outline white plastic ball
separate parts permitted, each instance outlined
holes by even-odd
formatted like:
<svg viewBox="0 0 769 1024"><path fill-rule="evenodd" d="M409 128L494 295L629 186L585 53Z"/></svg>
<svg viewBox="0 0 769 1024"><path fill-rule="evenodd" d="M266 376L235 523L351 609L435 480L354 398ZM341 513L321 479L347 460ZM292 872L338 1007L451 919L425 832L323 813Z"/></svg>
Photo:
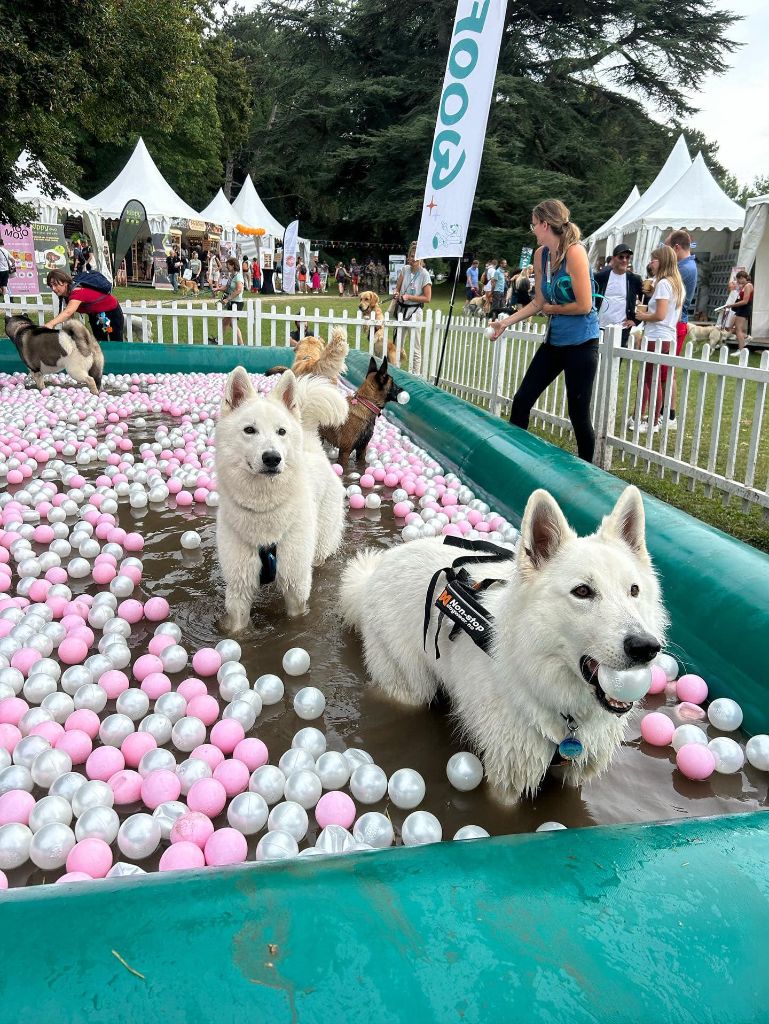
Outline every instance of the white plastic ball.
<svg viewBox="0 0 769 1024"><path fill-rule="evenodd" d="M285 782L284 793L286 800L293 801L299 804L304 808L309 809L316 805L322 794L322 784L320 779L314 771L309 769L299 769L288 773Z"/></svg>
<svg viewBox="0 0 769 1024"><path fill-rule="evenodd" d="M78 819L75 826L75 836L78 841L87 838L98 838L109 844L115 842L120 826L120 822L117 812L112 808L97 806L86 810Z"/></svg>
<svg viewBox="0 0 769 1024"><path fill-rule="evenodd" d="M29 858L30 845L34 835L27 826L20 823L12 822L0 826L0 871L12 870L23 865Z"/></svg>
<svg viewBox="0 0 769 1024"><path fill-rule="evenodd" d="M44 797L36 802L29 815L29 826L34 834L45 825L54 822L70 825L73 817L73 811L69 801L62 796L54 794Z"/></svg>
<svg viewBox="0 0 769 1024"><path fill-rule="evenodd" d="M562 830L566 830L566 826L561 823L554 821L547 821L537 826L536 832L542 832Z"/></svg>
<svg viewBox="0 0 769 1024"><path fill-rule="evenodd" d="M85 776L73 771L59 777L52 785L49 791L50 796L61 796L71 805L72 801L77 790L88 782Z"/></svg>
<svg viewBox="0 0 769 1024"><path fill-rule="evenodd" d="M118 575L112 579L109 585L110 592L118 598L122 600L130 597L134 590L135 586L132 579L125 575Z"/></svg>
<svg viewBox="0 0 769 1024"><path fill-rule="evenodd" d="M57 681L50 676L40 673L29 677L23 687L23 697L31 704L40 705L46 697L57 691Z"/></svg>
<svg viewBox="0 0 769 1024"><path fill-rule="evenodd" d="M454 834L453 839L456 841L463 841L489 837L489 833L482 827L470 824L462 827Z"/></svg>
<svg viewBox="0 0 769 1024"><path fill-rule="evenodd" d="M373 811L364 813L355 822L352 830L354 839L360 843L365 843L374 848L381 849L390 847L394 840L394 831L393 826L389 818L380 812Z"/></svg>
<svg viewBox="0 0 769 1024"><path fill-rule="evenodd" d="M715 771L721 774L734 774L742 769L745 759L745 754L739 744L729 737L717 737L709 742L708 746L715 758Z"/></svg>
<svg viewBox="0 0 769 1024"><path fill-rule="evenodd" d="M140 776L144 778L152 772L159 770L166 770L175 771L177 766L177 762L172 752L161 747L156 747L146 752L141 758L137 769Z"/></svg>
<svg viewBox="0 0 769 1024"><path fill-rule="evenodd" d="M319 730L313 727L306 727L297 731L292 740L292 748L304 750L310 754L315 762L326 750L326 739L323 733Z"/></svg>
<svg viewBox="0 0 769 1024"><path fill-rule="evenodd" d="M240 660L242 653L241 647L239 643L233 639L229 638L225 638L217 643L215 648L221 658L223 663L232 662L236 662Z"/></svg>
<svg viewBox="0 0 769 1024"><path fill-rule="evenodd" d="M41 706L53 715L53 720L59 724L63 724L74 709L74 702L73 698L66 694L58 691L44 698Z"/></svg>
<svg viewBox="0 0 769 1024"><path fill-rule="evenodd" d="M299 803L292 800L288 800L275 805L269 813L267 826L270 831L286 831L299 843L306 835L309 821L306 809ZM252 798L256 794L249 794Z"/></svg>
<svg viewBox="0 0 769 1024"><path fill-rule="evenodd" d="M249 783L249 791L260 794L268 805L274 804L283 798L285 787L286 778L281 769L274 765L265 764L256 769L251 775Z"/></svg>
<svg viewBox="0 0 769 1024"><path fill-rule="evenodd" d="M268 818L268 807L266 802L260 794L253 792L245 792L237 795L231 800L227 812L228 825L247 836L254 835L263 828Z"/></svg>
<svg viewBox="0 0 769 1024"><path fill-rule="evenodd" d="M165 802L157 806L151 814L160 827L162 840L169 841L171 830L176 820L188 811L186 804L177 800Z"/></svg>
<svg viewBox="0 0 769 1024"><path fill-rule="evenodd" d="M322 829L316 840L315 849L325 854L341 854L349 852L355 847L356 841L348 830L339 825L331 824Z"/></svg>
<svg viewBox="0 0 769 1024"><path fill-rule="evenodd" d="M300 689L296 694L294 698L294 709L299 718L306 720L313 720L318 718L323 714L326 704L326 700L324 695L321 690L315 687L309 686Z"/></svg>
<svg viewBox="0 0 769 1024"><path fill-rule="evenodd" d="M381 506L381 498L379 494L375 493L370 493L366 495L365 502L365 507L371 509L379 509Z"/></svg>
<svg viewBox="0 0 769 1024"><path fill-rule="evenodd" d="M179 643L182 636L182 632L180 628L176 623L169 621L164 621L157 626L154 632L154 635L167 635L172 637L175 643Z"/></svg>
<svg viewBox="0 0 769 1024"><path fill-rule="evenodd" d="M717 729L724 732L731 732L740 728L743 720L743 711L737 702L729 698L718 698L709 705L707 711L709 722Z"/></svg>
<svg viewBox="0 0 769 1024"><path fill-rule="evenodd" d="M309 752L304 750L293 747L283 753L279 760L279 767L286 777L293 771L307 770L314 771L315 760Z"/></svg>
<svg viewBox="0 0 769 1024"><path fill-rule="evenodd" d="M200 758L191 757L183 761L176 767L175 771L181 782L181 795L186 796L193 784L201 779L212 777L212 771L207 762Z"/></svg>
<svg viewBox="0 0 769 1024"><path fill-rule="evenodd" d="M259 677L255 682L253 688L260 696L264 705L267 706L276 704L283 698L284 692L284 685L281 679L277 676L273 674L266 674Z"/></svg>
<svg viewBox="0 0 769 1024"><path fill-rule="evenodd" d="M72 796L72 807L75 817L80 817L88 808L99 806L112 807L114 803L114 795L112 789L107 783L99 780L89 780L79 787Z"/></svg>
<svg viewBox="0 0 769 1024"><path fill-rule="evenodd" d="M235 700L242 694L246 692L251 688L245 671L241 672L236 672L232 671L225 676L220 683L219 688L219 692L222 699L228 702Z"/></svg>
<svg viewBox="0 0 769 1024"><path fill-rule="evenodd" d="M478 787L483 780L484 770L483 765L479 758L471 752L464 751L452 755L447 764L446 773L450 784L456 789L463 792L468 792Z"/></svg>
<svg viewBox="0 0 769 1024"><path fill-rule="evenodd" d="M149 732L155 739L159 748L170 741L172 732L173 726L167 716L155 712L145 717L141 722L138 728L139 732Z"/></svg>
<svg viewBox="0 0 769 1024"><path fill-rule="evenodd" d="M62 775L69 773L72 769L72 759L64 750L48 749L37 755L30 768L33 781L40 788L48 790L55 780Z"/></svg>
<svg viewBox="0 0 769 1024"><path fill-rule="evenodd" d="M354 798L363 805L370 805L376 803L383 799L388 787L387 775L382 768L374 764L361 764L355 768L350 777L350 790Z"/></svg>
<svg viewBox="0 0 769 1024"><path fill-rule="evenodd" d="M222 714L223 719L233 719L239 722L242 726L246 734L253 728L257 717L256 712L250 702L246 700L237 699L226 706ZM253 694L259 699L258 694ZM249 695L253 691L248 691Z"/></svg>
<svg viewBox="0 0 769 1024"><path fill-rule="evenodd" d="M323 788L329 790L342 789L350 779L350 769L344 756L340 753L333 751L326 751L319 756L316 762L315 769L316 773L320 779Z"/></svg>
<svg viewBox="0 0 769 1024"><path fill-rule="evenodd" d="M141 860L152 854L157 848L161 840L161 828L159 822L149 814L143 813L137 813L126 819L120 827L117 838L117 844L121 852L127 857L133 860Z"/></svg>
<svg viewBox="0 0 769 1024"><path fill-rule="evenodd" d="M668 681L672 681L678 678L679 668L677 660L672 655L662 652L655 657L653 664L659 666L664 671Z"/></svg>
<svg viewBox="0 0 769 1024"><path fill-rule="evenodd" d="M416 846L439 842L442 838L442 827L437 817L429 812L423 810L413 812L406 817L400 830L404 846Z"/></svg>
<svg viewBox="0 0 769 1024"><path fill-rule="evenodd" d="M147 873L144 869L137 865L121 861L117 861L109 870L106 876L107 878L120 877L126 877L146 874Z"/></svg>
<svg viewBox="0 0 769 1024"><path fill-rule="evenodd" d="M59 822L52 822L44 826L33 835L29 848L29 859L39 868L46 871L58 869L64 865L70 852L76 841L75 833L70 827Z"/></svg>
<svg viewBox="0 0 769 1024"><path fill-rule="evenodd" d="M167 647L161 652L160 657L164 671L171 674L178 673L184 670L189 660L188 652L181 645L175 644Z"/></svg>
<svg viewBox="0 0 769 1024"><path fill-rule="evenodd" d="M119 694L116 700L116 709L118 713L125 715L134 722L141 720L148 713L150 701L148 694L139 688L134 687L125 690Z"/></svg>
<svg viewBox="0 0 769 1024"><path fill-rule="evenodd" d="M102 743L107 746L120 747L127 736L135 731L134 724L129 716L119 713L115 713L103 719L99 728L99 737Z"/></svg>
<svg viewBox="0 0 769 1024"><path fill-rule="evenodd" d="M395 771L388 781L388 793L395 806L401 809L411 809L417 807L424 798L426 789L424 779L416 770L406 768Z"/></svg>
<svg viewBox="0 0 769 1024"><path fill-rule="evenodd" d="M196 747L204 743L206 738L206 726L202 720L193 716L183 716L171 728L170 737L171 741L176 748L183 752L190 752ZM170 722L166 715L162 717Z"/></svg>
<svg viewBox="0 0 769 1024"><path fill-rule="evenodd" d="M103 710L106 705L108 699L106 691L96 683L90 682L79 687L74 694L74 705L76 710L85 709L91 710L98 714Z"/></svg>
<svg viewBox="0 0 769 1024"><path fill-rule="evenodd" d="M757 734L749 739L746 745L746 755L747 759L752 766L762 771L769 771L769 735L763 734Z"/></svg>
<svg viewBox="0 0 769 1024"><path fill-rule="evenodd" d="M373 764L374 762L372 755L365 751L357 748L348 748L343 751L343 755L349 766L351 773L358 767L363 764Z"/></svg>
<svg viewBox="0 0 769 1024"><path fill-rule="evenodd" d="M195 550L201 546L201 536L195 531L186 531L181 535L180 542L183 549L188 550Z"/></svg>
<svg viewBox="0 0 769 1024"><path fill-rule="evenodd" d="M692 724L684 724L675 729L672 739L672 746L677 753L683 745L689 743L696 743L707 746L708 740L706 733L696 725Z"/></svg>
<svg viewBox="0 0 769 1024"><path fill-rule="evenodd" d="M166 715L174 725L186 714L187 702L183 696L177 692L173 691L169 691L156 699L154 711Z"/></svg>
<svg viewBox="0 0 769 1024"><path fill-rule="evenodd" d="M401 390L397 396L396 400L398 404L403 405L407 405L410 399L410 395L409 392L405 390Z"/></svg>
<svg viewBox="0 0 769 1024"><path fill-rule="evenodd" d="M47 750L51 749L51 744L40 735L29 735L20 740L16 745L12 754L14 765L23 767L31 770L33 763L39 754ZM41 709L34 709L32 710L38 711Z"/></svg>
<svg viewBox="0 0 769 1024"><path fill-rule="evenodd" d="M297 647L288 650L284 655L282 661L283 670L289 675L294 676L299 676L305 674L310 669L310 657L307 651L301 648Z"/></svg>
<svg viewBox="0 0 769 1024"><path fill-rule="evenodd" d="M260 862L264 862L289 859L298 856L298 844L296 840L290 833L283 831L272 831L267 833L260 839L255 852L255 859Z"/></svg>

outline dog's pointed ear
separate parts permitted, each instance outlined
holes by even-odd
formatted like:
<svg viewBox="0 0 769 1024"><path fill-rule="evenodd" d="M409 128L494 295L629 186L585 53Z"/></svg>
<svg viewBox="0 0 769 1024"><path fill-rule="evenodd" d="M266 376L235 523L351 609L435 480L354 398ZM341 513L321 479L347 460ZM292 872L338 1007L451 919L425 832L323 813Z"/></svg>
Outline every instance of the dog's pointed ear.
<svg viewBox="0 0 769 1024"><path fill-rule="evenodd" d="M386 380L388 373L388 358L386 354L381 365L378 370L377 375L380 381L384 382Z"/></svg>
<svg viewBox="0 0 769 1024"><path fill-rule="evenodd" d="M605 517L598 532L601 537L608 539L618 539L627 544L635 554L646 561L650 561L645 541L645 513L641 494L637 487L630 485L624 489L611 513Z"/></svg>
<svg viewBox="0 0 769 1024"><path fill-rule="evenodd" d="M521 528L521 535L517 558L519 571L536 571L542 568L556 553L565 541L573 539L575 535L554 498L546 490L538 489L532 493L525 508Z"/></svg>
<svg viewBox="0 0 769 1024"><path fill-rule="evenodd" d="M241 365L231 371L226 380L221 412L223 416L234 411L245 401L255 396L255 392L250 379L246 371Z"/></svg>
<svg viewBox="0 0 769 1024"><path fill-rule="evenodd" d="M270 397L275 400L281 401L291 414L298 415L298 398L297 379L293 371L287 370L282 375L277 385L273 390Z"/></svg>
<svg viewBox="0 0 769 1024"><path fill-rule="evenodd" d="M372 355L370 359L367 371L367 375L377 372L377 367L375 359Z"/></svg>

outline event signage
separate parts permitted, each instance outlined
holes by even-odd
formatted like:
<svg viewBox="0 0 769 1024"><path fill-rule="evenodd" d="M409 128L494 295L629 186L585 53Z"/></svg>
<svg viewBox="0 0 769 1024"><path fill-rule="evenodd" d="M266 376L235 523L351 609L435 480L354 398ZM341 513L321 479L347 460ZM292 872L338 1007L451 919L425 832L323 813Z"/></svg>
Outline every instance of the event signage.
<svg viewBox="0 0 769 1024"><path fill-rule="evenodd" d="M507 0L458 0L456 14L429 163L416 255L419 259L442 256L461 257L463 253L478 177L507 4Z"/></svg>
<svg viewBox="0 0 769 1024"><path fill-rule="evenodd" d="M289 294L295 294L298 229L298 220L293 220L286 228L284 236L282 268L282 282L281 287L283 292Z"/></svg>
<svg viewBox="0 0 769 1024"><path fill-rule="evenodd" d="M406 255L394 255L390 254L388 258L389 268L389 274L388 291L390 295L395 295L396 287L399 276L403 270L406 262Z"/></svg>
<svg viewBox="0 0 769 1024"><path fill-rule="evenodd" d="M62 224L34 223L31 226L33 237L37 275L37 288L38 294L52 294L46 280L49 271L56 269L69 272L69 265L67 253L67 245Z"/></svg>
<svg viewBox="0 0 769 1024"><path fill-rule="evenodd" d="M1 224L0 230L7 253L12 257L16 265L16 272L9 276L7 291L8 296L25 296L38 294L38 276L36 268L34 243L32 230L30 225L15 226L7 224Z"/></svg>
<svg viewBox="0 0 769 1024"><path fill-rule="evenodd" d="M170 251L171 246L168 236L161 233L153 233L152 236L154 272L153 277L153 285L155 289L162 290L172 290L172 286L168 276L167 265L167 256Z"/></svg>
<svg viewBox="0 0 769 1024"><path fill-rule="evenodd" d="M521 249L519 260L519 269L523 269L531 264L533 253L533 247L523 246Z"/></svg>
<svg viewBox="0 0 769 1024"><path fill-rule="evenodd" d="M115 263L116 273L120 272L122 264L132 244L140 233L149 234L149 226L147 222L146 210L142 202L136 199L132 199L125 204L119 222L115 245ZM133 268L134 275L138 277L138 268Z"/></svg>

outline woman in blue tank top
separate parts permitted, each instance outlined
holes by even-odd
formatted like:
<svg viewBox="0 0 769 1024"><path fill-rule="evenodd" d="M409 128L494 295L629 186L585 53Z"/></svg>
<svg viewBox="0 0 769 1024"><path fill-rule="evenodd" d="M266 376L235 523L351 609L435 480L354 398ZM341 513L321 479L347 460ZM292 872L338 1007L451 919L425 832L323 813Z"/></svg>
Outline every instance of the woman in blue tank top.
<svg viewBox="0 0 769 1024"><path fill-rule="evenodd" d="M530 412L537 399L563 371L565 378L568 409L580 457L592 462L595 441L590 412L590 405L598 361L598 317L593 298L593 281L586 250L580 242L580 229L571 222L568 208L558 200L545 200L533 210L531 228L539 245L533 260L535 274L535 292L532 301L512 315L493 323L495 339L507 327L538 314L550 317L545 341L538 349L513 400L510 420L512 424L528 429Z"/></svg>

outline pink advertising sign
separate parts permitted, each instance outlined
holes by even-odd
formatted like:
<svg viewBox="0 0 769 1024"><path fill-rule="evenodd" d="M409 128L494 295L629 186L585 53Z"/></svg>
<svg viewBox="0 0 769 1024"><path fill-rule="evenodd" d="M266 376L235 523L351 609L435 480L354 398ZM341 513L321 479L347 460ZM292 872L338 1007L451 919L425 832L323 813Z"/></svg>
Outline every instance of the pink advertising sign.
<svg viewBox="0 0 769 1024"><path fill-rule="evenodd" d="M6 224L0 224L0 230L7 253L14 261L16 265L16 270L9 278L7 291L10 296L26 296L39 294L38 276L35 260L35 250L32 229L29 225L21 225L17 227Z"/></svg>

